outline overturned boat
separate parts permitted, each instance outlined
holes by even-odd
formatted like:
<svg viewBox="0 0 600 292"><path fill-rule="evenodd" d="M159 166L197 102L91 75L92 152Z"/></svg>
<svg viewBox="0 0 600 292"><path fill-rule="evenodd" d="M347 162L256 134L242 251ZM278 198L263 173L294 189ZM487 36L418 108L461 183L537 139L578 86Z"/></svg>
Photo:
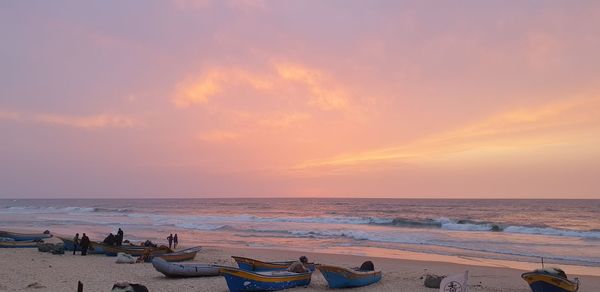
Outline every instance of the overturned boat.
<svg viewBox="0 0 600 292"><path fill-rule="evenodd" d="M521 276L529 285L533 292L576 292L579 288L579 282L577 278L573 280L569 280L565 272L558 268L546 268L544 269L538 269L531 272L523 273Z"/></svg>
<svg viewBox="0 0 600 292"><path fill-rule="evenodd" d="M159 257L155 257L152 261L153 267L159 272L163 274L168 277L197 277L216 276L220 275L220 270L221 266L214 265L210 264L196 263L175 263L169 262L164 259Z"/></svg>

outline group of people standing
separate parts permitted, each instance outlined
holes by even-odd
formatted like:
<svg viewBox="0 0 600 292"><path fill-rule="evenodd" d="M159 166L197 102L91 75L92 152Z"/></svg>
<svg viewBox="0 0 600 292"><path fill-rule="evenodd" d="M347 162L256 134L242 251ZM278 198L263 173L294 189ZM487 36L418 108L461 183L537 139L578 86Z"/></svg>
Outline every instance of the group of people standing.
<svg viewBox="0 0 600 292"><path fill-rule="evenodd" d="M178 236L179 235L175 234L176 235L170 234L167 238L169 244L169 248L175 248L176 250L178 243Z"/></svg>
<svg viewBox="0 0 600 292"><path fill-rule="evenodd" d="M90 247L91 242L88 236L84 232L81 238L79 238L79 233L77 233L73 239L73 245L74 243L73 251L73 255L75 255L78 249L81 251L81 255L85 256ZM103 242L105 244L121 246L123 242L123 236L124 234L121 228L119 228L116 236L111 233L107 237Z"/></svg>
<svg viewBox="0 0 600 292"><path fill-rule="evenodd" d="M117 233L118 234L114 235L111 233L104 239L103 243L109 245L121 246L123 242L123 236L124 234L121 228L119 228Z"/></svg>
<svg viewBox="0 0 600 292"><path fill-rule="evenodd" d="M76 234L73 240L74 246L73 251L73 255L75 255L78 248L81 250L81 255L84 256L86 255L91 243L89 237L85 234L87 233L83 233L81 239L79 237L79 233L76 233Z"/></svg>
<svg viewBox="0 0 600 292"><path fill-rule="evenodd" d="M73 239L74 248L73 249L73 255L75 255L77 250L81 250L81 255L86 255L88 250L90 247L91 242L87 235L84 232L81 238L79 238L79 233L77 233ZM114 235L111 233L104 239L103 243L109 245L122 246L124 233L120 227L116 235ZM178 244L178 234L170 234L167 238L169 244L169 248L177 248Z"/></svg>

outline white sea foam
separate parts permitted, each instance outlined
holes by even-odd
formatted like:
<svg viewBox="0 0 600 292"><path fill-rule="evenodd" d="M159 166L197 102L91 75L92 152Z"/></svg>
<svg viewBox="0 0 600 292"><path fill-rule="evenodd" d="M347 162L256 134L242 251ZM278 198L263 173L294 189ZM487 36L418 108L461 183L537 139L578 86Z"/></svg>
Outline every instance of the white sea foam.
<svg viewBox="0 0 600 292"><path fill-rule="evenodd" d="M504 228L504 232L514 233L529 234L547 235L552 236L557 236L578 237L589 238L600 239L600 231L584 231L566 230L551 228L536 227L514 226L509 226Z"/></svg>
<svg viewBox="0 0 600 292"><path fill-rule="evenodd" d="M546 228L519 226L511 226L503 228L496 224L484 223L478 223L470 221L458 221L443 217L434 220L430 219L421 221L411 220L400 220L396 219L368 217L364 218L358 217L347 217L343 216L337 217L260 217L246 214L233 216L224 216L212 215L208 216L186 215L169 215L137 214L135 213L127 215L136 218L153 218L157 222L166 218L174 218L180 222L186 222L186 228L191 229L190 221L200 224L213 223L211 226L221 226L227 223L295 223L316 224L345 225L375 225L423 228L429 228L434 227L452 231L473 231L478 232L493 231L515 233L546 235L591 238L600 238L600 232L596 231L585 231L565 230L550 228ZM199 230L207 230L205 226L199 225Z"/></svg>
<svg viewBox="0 0 600 292"><path fill-rule="evenodd" d="M114 213L122 213L129 212L132 210L125 208L111 208L89 207L67 206L69 207L47 207L25 206L12 206L0 210L0 213L28 214L55 213L89 213L93 212Z"/></svg>
<svg viewBox="0 0 600 292"><path fill-rule="evenodd" d="M448 218L440 218L434 221L439 222L442 229L460 231L491 231L493 227L492 225L488 224L463 223L459 223L455 221Z"/></svg>

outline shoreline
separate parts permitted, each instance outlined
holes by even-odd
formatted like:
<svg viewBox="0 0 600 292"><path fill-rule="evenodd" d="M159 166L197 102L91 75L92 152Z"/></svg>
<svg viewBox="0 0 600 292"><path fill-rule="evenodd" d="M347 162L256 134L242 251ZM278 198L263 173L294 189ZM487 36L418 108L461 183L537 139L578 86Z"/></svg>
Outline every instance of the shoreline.
<svg viewBox="0 0 600 292"><path fill-rule="evenodd" d="M523 271L530 271L536 269L541 268L541 262L534 262L525 260L499 259L475 256L463 256L451 255L433 252L425 252L400 249L394 249L372 246L334 246L321 249L307 248L308 252L295 248L273 247L250 245L217 244L211 243L204 245L200 242L198 242L202 247L229 250L250 249L259 250L266 250L270 251L275 250L282 252L325 254L348 256L374 257L382 259L411 260L422 262L435 262L465 265L466 266L508 268ZM569 274L592 276L600 277L600 266L593 266L559 263L554 262L552 258L544 258L545 267L556 266L560 267ZM33 233L40 232L40 228L24 228L1 228L3 230L20 233L32 232ZM162 242L160 238L150 238L150 240L156 243L166 245L166 242ZM61 236L61 237L70 238L70 236L63 233L53 233L54 237ZM192 248L191 242L184 245ZM183 244L180 248L184 248Z"/></svg>
<svg viewBox="0 0 600 292"><path fill-rule="evenodd" d="M34 283L44 286L33 291L75 291L77 286L77 281L82 281L85 291L109 291L115 282L124 281L146 285L150 291L228 291L224 277L170 279L165 277L154 269L150 263L127 264L115 264L115 258L102 255L74 256L68 252L64 255L55 255L39 252L35 249L0 249L0 255L4 263L0 267L0 291L32 291L27 286ZM410 258L402 259L377 257L366 255L355 255L239 247L204 246L193 262L200 262L234 266L233 255L251 257L271 261L293 259L305 254L313 262L349 266L358 266L366 260L373 260L376 268L383 270L383 280L371 286L351 289L354 291L381 291L436 292L438 290L424 287L422 278L427 274L447 275L460 273L466 270L470 272L469 285L472 290L495 292L501 291L514 292L526 292L530 290L525 282L520 277L523 270L499 266L472 265L478 261L469 260L471 264L434 261ZM565 269L570 278L579 277L582 284L580 292L591 292L600 287L600 277L578 274ZM320 273L316 271L309 286L297 291L325 291L329 290L324 279Z"/></svg>

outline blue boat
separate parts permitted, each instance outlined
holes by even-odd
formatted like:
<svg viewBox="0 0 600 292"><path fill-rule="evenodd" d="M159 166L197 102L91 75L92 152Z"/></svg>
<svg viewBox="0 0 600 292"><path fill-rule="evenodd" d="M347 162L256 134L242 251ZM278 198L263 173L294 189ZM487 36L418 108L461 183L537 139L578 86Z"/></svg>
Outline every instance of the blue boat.
<svg viewBox="0 0 600 292"><path fill-rule="evenodd" d="M260 272L265 271L280 271L287 270L288 267L296 261L266 262L254 259L236 256L231 256L236 262L241 270L250 271ZM311 271L315 271L315 264L313 263L306 264L307 268Z"/></svg>
<svg viewBox="0 0 600 292"><path fill-rule="evenodd" d="M327 281L330 288L339 288L360 287L369 285L380 281L382 277L381 271L367 270L362 270L359 268L349 268L327 265L318 265L317 268L322 274Z"/></svg>
<svg viewBox="0 0 600 292"><path fill-rule="evenodd" d="M275 271L253 272L243 270L235 268L221 268L220 272L226 279L228 287L231 292L246 291L276 291L301 286L306 286L310 284L312 272L300 273L296 273L284 271Z"/></svg>
<svg viewBox="0 0 600 292"><path fill-rule="evenodd" d="M88 250L88 252L96 254L104 254L105 252L104 247L99 243L92 241L91 240L90 246ZM75 248L74 241L71 239L61 236L56 236L63 241L64 245L64 249L67 251L71 251ZM81 251L81 247L79 244L76 251Z"/></svg>
<svg viewBox="0 0 600 292"><path fill-rule="evenodd" d="M1 242L0 243L0 248L33 248L37 247L38 242L36 241L3 241Z"/></svg>
<svg viewBox="0 0 600 292"><path fill-rule="evenodd" d="M52 235L48 232L37 234L32 234L20 233L5 231L0 231L0 237L8 238L12 238L16 241L38 241L43 239L52 237Z"/></svg>
<svg viewBox="0 0 600 292"><path fill-rule="evenodd" d="M75 249L74 241L65 237L60 236L56 236L63 241L64 245L65 252L66 251L73 251L73 249ZM80 251L80 247L78 245L77 247L77 251Z"/></svg>
<svg viewBox="0 0 600 292"><path fill-rule="evenodd" d="M539 269L532 272L523 273L521 276L529 285L533 292L576 292L579 288L579 282L577 278L573 281L569 280L565 272L558 268L547 268L545 269Z"/></svg>

